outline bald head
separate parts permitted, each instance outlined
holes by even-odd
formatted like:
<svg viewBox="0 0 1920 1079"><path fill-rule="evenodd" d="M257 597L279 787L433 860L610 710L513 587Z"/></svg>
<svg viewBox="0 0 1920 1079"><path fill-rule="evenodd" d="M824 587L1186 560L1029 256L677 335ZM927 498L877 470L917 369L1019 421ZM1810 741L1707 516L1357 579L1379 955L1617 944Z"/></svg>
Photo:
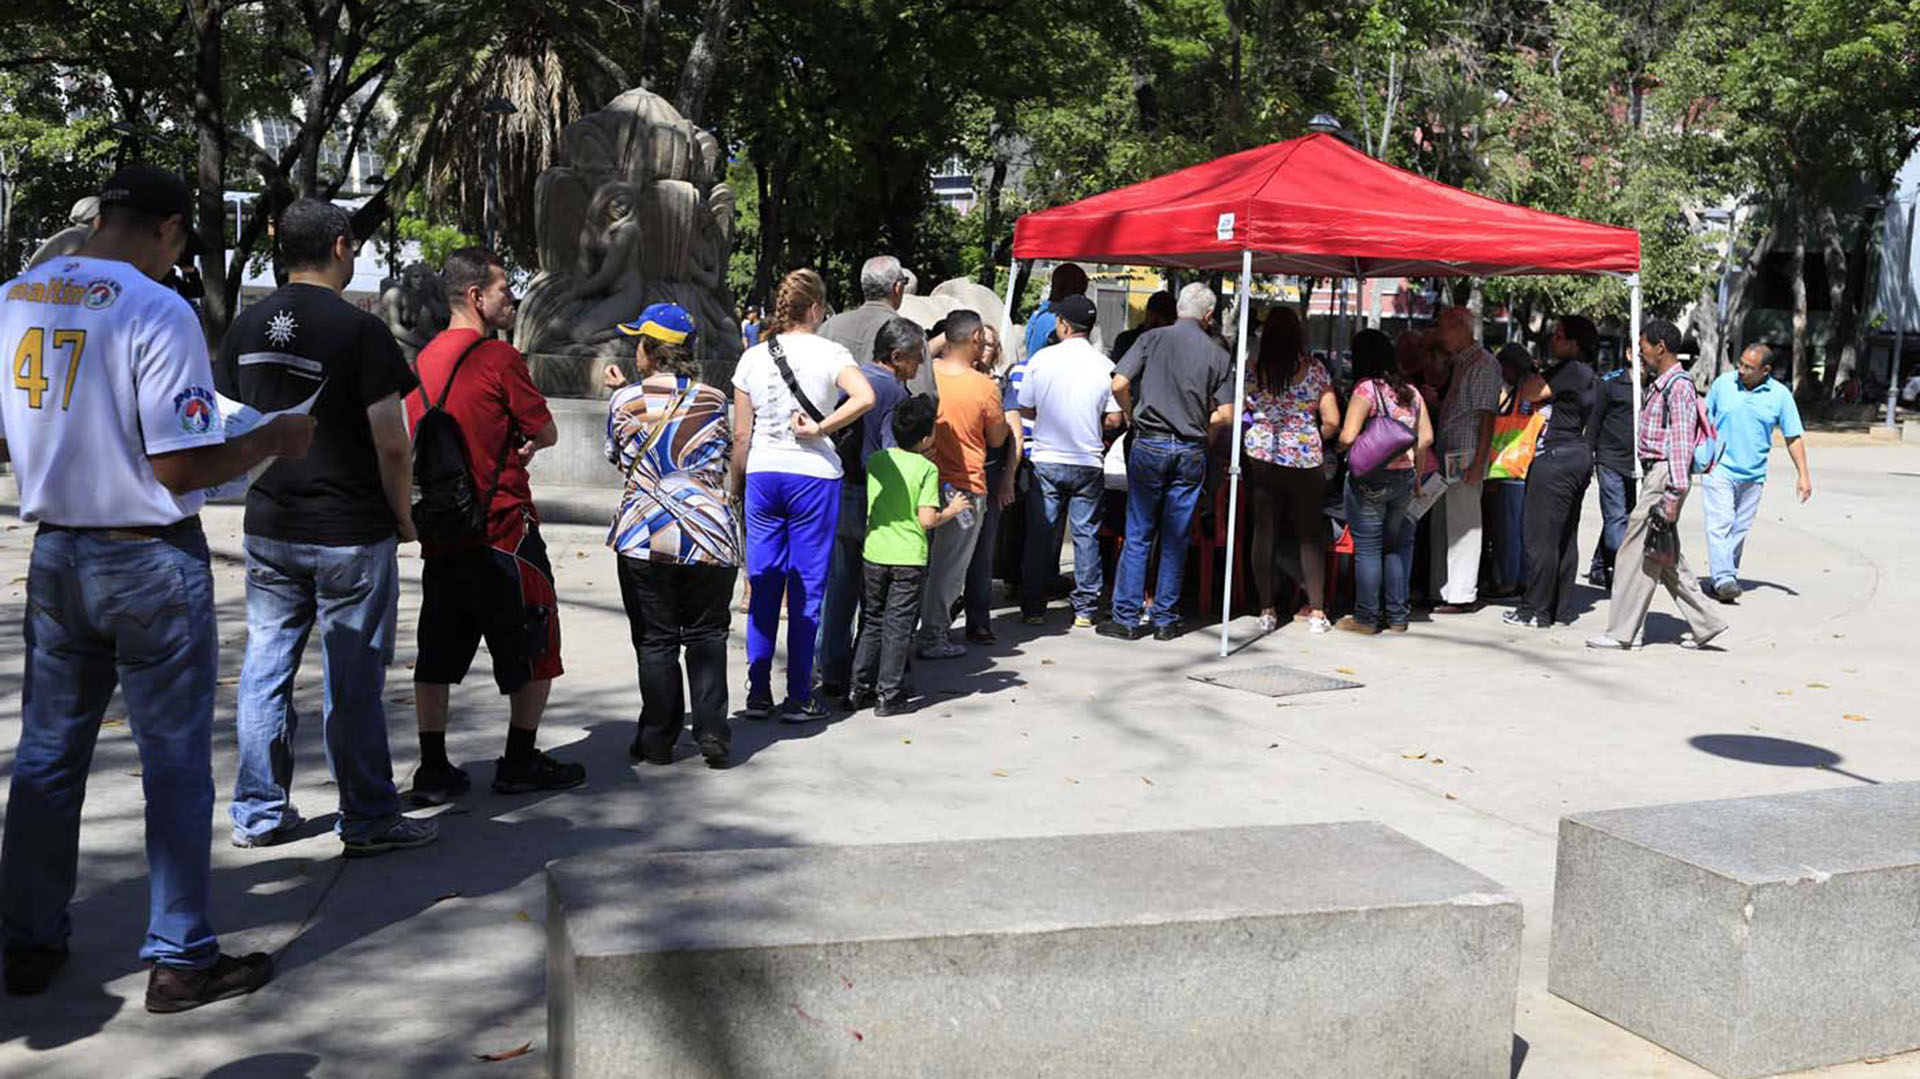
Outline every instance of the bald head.
<svg viewBox="0 0 1920 1079"><path fill-rule="evenodd" d="M1467 347L1473 340L1473 314L1467 307L1451 307L1444 310L1439 317L1437 328L1437 337L1449 353L1456 353Z"/></svg>

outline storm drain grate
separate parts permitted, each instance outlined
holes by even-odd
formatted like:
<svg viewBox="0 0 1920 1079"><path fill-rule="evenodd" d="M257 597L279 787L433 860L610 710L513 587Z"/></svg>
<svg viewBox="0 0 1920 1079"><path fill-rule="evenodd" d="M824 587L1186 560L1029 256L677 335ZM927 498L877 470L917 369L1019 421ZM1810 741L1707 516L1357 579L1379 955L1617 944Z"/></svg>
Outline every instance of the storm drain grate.
<svg viewBox="0 0 1920 1079"><path fill-rule="evenodd" d="M1268 666L1217 673L1189 675L1190 680L1277 698L1326 691L1361 688L1362 683L1282 666Z"/></svg>

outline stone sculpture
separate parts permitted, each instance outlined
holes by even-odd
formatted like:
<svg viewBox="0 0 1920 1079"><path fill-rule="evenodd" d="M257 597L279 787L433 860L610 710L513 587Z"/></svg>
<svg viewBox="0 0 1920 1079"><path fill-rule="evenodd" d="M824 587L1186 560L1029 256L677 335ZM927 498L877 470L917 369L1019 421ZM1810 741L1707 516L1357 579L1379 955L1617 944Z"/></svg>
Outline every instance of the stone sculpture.
<svg viewBox="0 0 1920 1079"><path fill-rule="evenodd" d="M424 262L415 262L403 268L398 278L385 278L379 301L379 312L410 365L416 361L419 351L450 323L450 310L442 280L437 272Z"/></svg>
<svg viewBox="0 0 1920 1079"><path fill-rule="evenodd" d="M724 276L734 232L734 195L722 178L724 157L717 139L683 119L666 100L638 88L618 96L604 108L573 123L562 131L556 165L543 171L535 187L539 271L526 290L514 333L514 344L527 356L537 385L549 395L594 396L601 393L599 372L606 363L630 360L634 346L616 327L651 303L669 301L687 308L698 326L696 342L707 378L722 382L740 357L739 329Z"/></svg>

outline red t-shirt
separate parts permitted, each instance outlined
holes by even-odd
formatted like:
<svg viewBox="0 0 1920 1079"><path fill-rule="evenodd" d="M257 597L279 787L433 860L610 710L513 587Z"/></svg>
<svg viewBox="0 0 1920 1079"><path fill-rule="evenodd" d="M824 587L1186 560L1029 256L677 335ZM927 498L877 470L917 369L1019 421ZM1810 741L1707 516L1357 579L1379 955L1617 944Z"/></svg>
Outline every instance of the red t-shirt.
<svg viewBox="0 0 1920 1079"><path fill-rule="evenodd" d="M515 446L553 422L544 397L535 386L523 356L507 343L495 339L478 344L461 365L449 391L447 381L462 353L480 339L472 329L449 329L439 334L419 354L414 368L422 387L405 398L409 427L416 426L426 410L423 392L437 402L446 390L444 406L460 424L478 493L495 490L489 509L488 542L512 550L521 538L523 515L537 522L527 472L510 451L496 481L494 472L504 444L512 434Z"/></svg>

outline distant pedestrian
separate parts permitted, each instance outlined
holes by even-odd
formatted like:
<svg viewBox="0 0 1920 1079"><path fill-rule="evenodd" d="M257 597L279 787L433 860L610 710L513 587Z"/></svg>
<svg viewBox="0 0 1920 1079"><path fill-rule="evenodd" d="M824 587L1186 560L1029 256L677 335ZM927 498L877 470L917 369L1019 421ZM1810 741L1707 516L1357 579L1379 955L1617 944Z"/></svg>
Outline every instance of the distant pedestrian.
<svg viewBox="0 0 1920 1079"><path fill-rule="evenodd" d="M981 529L969 566L962 597L967 642L991 646L997 639L990 623L994 573L1002 529L1009 519L1007 515L1018 506L1019 478L1023 470L1030 471L1027 460L1028 427L1019 411L1017 389L1012 389L1003 369L1005 358L997 328L983 325L983 347L973 366L999 384L1008 437L1000 446L989 446L986 461L986 488Z"/></svg>
<svg viewBox="0 0 1920 1079"><path fill-rule="evenodd" d="M826 710L813 691L814 658L822 600L839 517L843 466L831 436L854 423L875 404L875 391L845 348L815 333L827 310L824 284L815 270L801 269L788 273L779 286L763 342L742 356L732 378L734 402L733 488L745 491L746 564L751 586L747 650L748 656L747 717L764 718L774 711L771 683L774 646L783 603L788 613L786 697L780 708L782 722L800 723L825 718Z"/></svg>
<svg viewBox="0 0 1920 1079"><path fill-rule="evenodd" d="M742 309L740 321L742 350L748 349L758 344L762 329L762 315L757 307L750 306Z"/></svg>
<svg viewBox="0 0 1920 1079"><path fill-rule="evenodd" d="M1743 592L1738 576L1746 540L1755 521L1766 479L1773 434L1779 431L1797 474L1796 493L1801 504L1809 500L1813 492L1801 419L1791 391L1773 376L1773 354L1769 345L1753 344L1741 353L1736 370L1724 373L1713 382L1705 404L1723 447L1716 466L1702 478L1710 577L1714 596L1725 604L1735 602Z"/></svg>
<svg viewBox="0 0 1920 1079"><path fill-rule="evenodd" d="M1283 305L1274 307L1266 318L1243 422L1243 468L1248 490L1253 572L1263 632L1278 629L1280 611L1275 576L1276 555L1284 550L1307 599L1309 633L1328 633L1325 590L1327 552L1331 541L1329 521L1324 511L1326 493L1325 442L1338 432L1341 416L1326 366L1306 354L1304 328L1296 309Z"/></svg>
<svg viewBox="0 0 1920 1079"><path fill-rule="evenodd" d="M1141 323L1120 333L1116 339L1110 357L1116 364L1122 359L1142 334L1171 325L1178 319L1175 297L1167 290L1159 290L1151 294L1145 302L1145 312Z"/></svg>
<svg viewBox="0 0 1920 1079"><path fill-rule="evenodd" d="M1596 383L1595 415L1589 426L1589 441L1592 448L1602 526L1588 574L1588 582L1610 592L1614 581L1617 554L1625 539L1630 509L1638 500L1634 460L1634 394L1628 362L1616 362Z"/></svg>
<svg viewBox="0 0 1920 1079"><path fill-rule="evenodd" d="M1443 474L1450 485L1433 508L1433 577L1441 603L1433 609L1435 614L1464 614L1477 608L1478 579L1482 550L1482 485L1488 472L1492 432L1500 385L1498 363L1474 337L1473 313L1466 308L1454 307L1442 312L1435 338L1447 354L1446 383L1436 433Z"/></svg>
<svg viewBox="0 0 1920 1079"><path fill-rule="evenodd" d="M1114 364L1086 339L1095 321L1094 305L1083 296L1069 296L1056 305L1056 343L1033 356L1019 393L1019 412L1035 424L1032 447L1034 490L1029 494L1026 563L1022 578L1022 616L1029 625L1043 622L1050 586L1061 570L1059 556L1063 532L1073 538L1075 584L1071 596L1075 628L1094 628L1104 584L1098 538L1100 512L1104 493L1105 432L1119 428L1124 418L1112 391Z"/></svg>
<svg viewBox="0 0 1920 1079"><path fill-rule="evenodd" d="M265 847L290 837L302 822L290 799L297 719L293 691L307 640L317 627L324 671L321 717L324 743L340 806L334 829L350 858L423 845L437 837L436 822L402 817L392 775L384 697L387 667L393 660L400 588L397 544L416 540L410 514L411 456L403 398L419 385L384 322L340 298L353 273L355 245L348 211L322 199L298 199L279 219L276 240L290 283L242 310L226 334L215 375L220 392L267 414L314 400L310 413L318 423L313 447L303 460L277 462L251 484L244 525L248 635L238 694L239 765L230 813L236 847Z"/></svg>
<svg viewBox="0 0 1920 1079"><path fill-rule="evenodd" d="M1495 355L1503 379L1496 411L1488 474L1483 501L1483 520L1488 539L1492 580L1481 592L1488 597L1518 597L1525 585L1524 540L1525 480L1537 448L1543 402L1548 388L1527 348L1518 342L1509 342Z"/></svg>
<svg viewBox="0 0 1920 1079"><path fill-rule="evenodd" d="M1178 299L1176 324L1144 334L1115 369L1113 392L1135 428L1135 439L1128 456L1128 507L1126 536L1116 572L1110 619L1097 628L1101 635L1134 641L1145 633L1141 625L1148 563L1156 540L1160 543L1159 568L1150 615L1156 640L1172 640L1181 634L1179 606L1192 522L1207 474L1207 442L1231 422L1234 393L1230 359L1211 333L1217 299L1211 289L1197 281L1183 288Z"/></svg>
<svg viewBox="0 0 1920 1079"><path fill-rule="evenodd" d="M1340 448L1350 450L1373 417L1385 416L1405 426L1415 437L1408 450L1370 474L1349 470L1345 508L1354 545L1355 612L1338 622L1339 629L1371 636L1384 629L1405 633L1410 619L1409 597L1413 532L1407 513L1415 483L1434 438L1425 401L1400 371L1393 343L1378 330L1363 330L1353 338L1352 351L1356 382L1340 432Z"/></svg>
<svg viewBox="0 0 1920 1079"><path fill-rule="evenodd" d="M1084 269L1075 263L1065 262L1055 267L1050 277L1048 298L1029 318L1025 326L1022 358L1029 359L1054 341L1055 304L1069 296L1085 294L1089 286L1089 279Z"/></svg>
<svg viewBox="0 0 1920 1079"><path fill-rule="evenodd" d="M678 305L659 302L618 328L636 340L637 383L616 392L610 401L605 455L625 476L622 499L608 535L637 662L642 708L630 755L652 765L672 764L674 748L690 714L695 742L709 767L724 767L730 755L731 730L727 717L727 647L731 598L741 559L737 528L727 484L733 446L727 393L701 381L693 318ZM686 667L683 691L681 655Z"/></svg>
<svg viewBox="0 0 1920 1079"><path fill-rule="evenodd" d="M493 791L508 794L568 789L586 782L582 764L558 761L536 747L537 734L554 679L563 674L557 596L526 468L537 452L557 442L557 427L521 353L495 335L512 328L518 306L499 256L486 248L468 247L450 254L441 272L452 314L450 326L423 348L415 364L421 390L406 399L410 427L418 437L429 407L442 410L457 422L464 443L472 487L485 510L482 534L438 542L424 539L418 650L413 688L422 756L410 794L415 805L441 804L467 792L471 778L446 755L450 686L463 681L483 639L491 657L495 685L510 703L505 752L494 763Z"/></svg>
<svg viewBox="0 0 1920 1079"><path fill-rule="evenodd" d="M118 685L140 761L150 904L141 959L151 963L144 1005L151 1012L177 1012L252 992L270 979L269 955L224 956L208 919L213 788L210 757L218 649L209 547L198 516L206 488L233 479L272 456L299 459L313 442L314 419L285 415L243 437L226 440L201 324L185 300L158 284L193 245L192 194L178 175L138 164L116 172L101 192L98 226L76 254L57 256L0 287L0 348L14 364L14 377L0 393L0 455L12 461L22 522L37 523L27 578L20 739L14 755L0 863L0 934L4 935L4 987L9 996L43 993L67 960L87 774L105 711ZM103 905L120 889L96 892Z"/></svg>
<svg viewBox="0 0 1920 1079"><path fill-rule="evenodd" d="M927 455L933 446L935 407L928 397L914 396L899 403L890 413L891 443L867 459L868 531L863 550L863 601L853 669L852 707L874 707L877 717L906 712L910 694L904 678L920 614L929 548L928 534L960 515L971 505L963 493L954 490L942 508L938 470Z"/></svg>
<svg viewBox="0 0 1920 1079"><path fill-rule="evenodd" d="M865 461L875 453L894 445L891 411L909 397L907 387L925 363L926 332L911 320L895 315L880 326L859 369L873 390L875 405L836 441L842 468L840 508L823 600L816 660L817 690L827 708L844 708L852 675L854 636L859 616L864 577L863 561L868 497Z"/></svg>
<svg viewBox="0 0 1920 1079"><path fill-rule="evenodd" d="M990 447L1004 444L1010 435L998 382L975 368L976 360L985 346L986 330L977 312L960 308L946 316L946 350L932 365L939 397L932 455L944 487L965 494L969 508L933 531L918 639L918 653L922 659L947 659L965 655L965 647L950 638L953 606L963 595L967 573L981 532L987 492L985 458Z"/></svg>
<svg viewBox="0 0 1920 1079"><path fill-rule="evenodd" d="M1703 409L1697 391L1678 361L1681 333L1670 321L1656 317L1645 324L1639 345L1642 362L1654 375L1640 414L1637 450L1643 469L1643 484L1621 551L1611 598L1607 633L1588 639L1588 647L1606 649L1639 648L1645 619L1657 585L1667 588L1692 628L1680 643L1683 648L1702 648L1726 631L1727 624L1707 606L1680 547L1677 523L1690 487L1696 449L1704 442ZM1663 532L1671 532L1671 562L1648 558L1648 538L1656 516Z"/></svg>
<svg viewBox="0 0 1920 1079"><path fill-rule="evenodd" d="M1596 381L1592 366L1598 353L1598 330L1592 322L1580 315L1567 315L1557 321L1550 343L1550 356L1538 405L1548 412L1525 482L1524 532L1525 546L1525 589L1519 605L1504 617L1507 624L1544 628L1572 623L1578 566L1578 540L1581 512L1594 467L1588 429L1595 411Z"/></svg>

